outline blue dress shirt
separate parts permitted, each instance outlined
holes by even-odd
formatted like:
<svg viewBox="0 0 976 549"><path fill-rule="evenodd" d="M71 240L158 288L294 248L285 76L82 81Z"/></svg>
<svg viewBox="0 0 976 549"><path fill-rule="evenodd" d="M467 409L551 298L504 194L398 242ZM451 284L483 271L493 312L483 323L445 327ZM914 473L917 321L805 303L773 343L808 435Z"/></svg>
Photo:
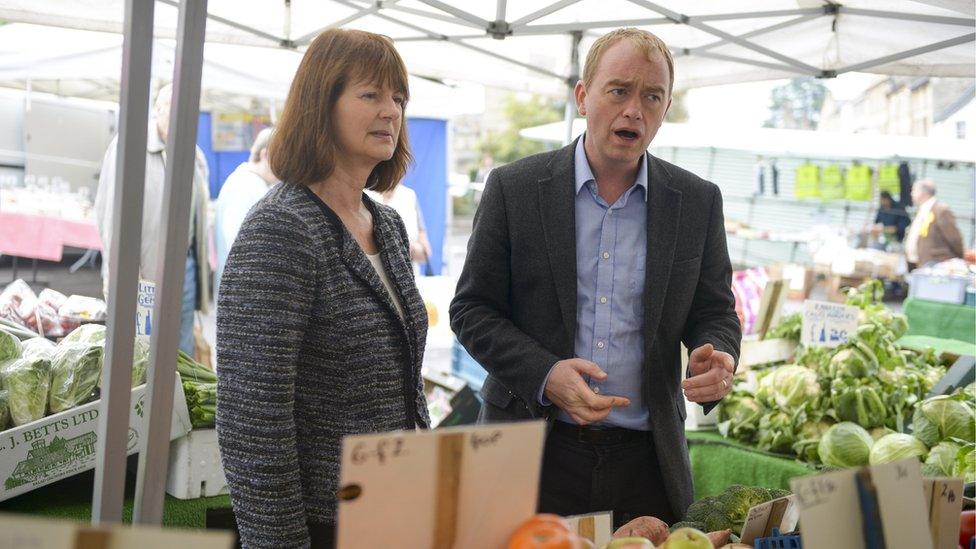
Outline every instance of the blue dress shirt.
<svg viewBox="0 0 976 549"><path fill-rule="evenodd" d="M630 399L630 407L615 408L599 426L612 426L638 430L650 430L649 413L644 401L642 389L643 343L643 291L645 276L648 174L646 156L642 157L634 184L612 205L599 196L597 185L584 150L585 134L578 142L575 152L575 206L577 281L577 295L575 356L595 363L608 374L604 381L588 380L591 388L599 394L622 396ZM576 423L562 410L557 419L571 423Z"/></svg>

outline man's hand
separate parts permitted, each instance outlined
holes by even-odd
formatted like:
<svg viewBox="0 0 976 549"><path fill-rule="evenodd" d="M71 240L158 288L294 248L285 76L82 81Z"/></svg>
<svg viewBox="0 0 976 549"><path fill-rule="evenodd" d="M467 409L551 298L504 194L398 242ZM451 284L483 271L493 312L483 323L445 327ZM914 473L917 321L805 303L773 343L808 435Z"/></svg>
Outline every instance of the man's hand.
<svg viewBox="0 0 976 549"><path fill-rule="evenodd" d="M555 405L564 411L578 424L585 425L600 421L607 417L613 408L629 406L631 402L627 398L615 396L599 395L592 391L582 376L586 375L598 380L604 380L608 376L595 363L577 358L558 361L551 370L544 392L545 396Z"/></svg>
<svg viewBox="0 0 976 549"><path fill-rule="evenodd" d="M730 354L715 350L712 344L706 344L693 350L689 358L689 369L692 376L682 382L685 397L690 401L701 404L719 400L729 393L732 387L732 378L734 371L734 359Z"/></svg>

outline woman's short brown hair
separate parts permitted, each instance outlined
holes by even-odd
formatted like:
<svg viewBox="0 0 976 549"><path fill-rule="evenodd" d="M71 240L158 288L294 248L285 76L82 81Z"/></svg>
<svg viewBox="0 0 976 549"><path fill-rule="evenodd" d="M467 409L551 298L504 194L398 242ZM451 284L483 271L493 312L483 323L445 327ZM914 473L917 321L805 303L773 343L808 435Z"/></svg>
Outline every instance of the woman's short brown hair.
<svg viewBox="0 0 976 549"><path fill-rule="evenodd" d="M276 125L277 129L268 149L272 171L282 182L307 185L322 181L332 173L339 153L333 114L336 103L347 86L364 80L387 86L409 99L408 75L403 61L388 37L364 31L347 29L331 29L322 33L311 43L300 64L293 81L282 113ZM391 159L379 163L368 178L367 188L382 192L393 189L403 177L412 158L407 137L407 125L404 117L398 136L396 148Z"/></svg>

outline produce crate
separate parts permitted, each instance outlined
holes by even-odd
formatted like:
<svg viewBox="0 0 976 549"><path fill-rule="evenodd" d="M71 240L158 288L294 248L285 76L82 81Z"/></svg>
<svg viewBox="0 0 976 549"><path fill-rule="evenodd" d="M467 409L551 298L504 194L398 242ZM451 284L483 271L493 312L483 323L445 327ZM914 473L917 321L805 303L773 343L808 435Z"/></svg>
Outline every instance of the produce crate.
<svg viewBox="0 0 976 549"><path fill-rule="evenodd" d="M969 282L968 277L934 275L919 273L911 273L910 278L909 296L914 298L924 300L954 304L963 304L966 299L966 292Z"/></svg>
<svg viewBox="0 0 976 549"><path fill-rule="evenodd" d="M802 549L801 535L795 533L787 534L780 534L779 529L774 527L772 536L756 539L754 545L754 549Z"/></svg>
<svg viewBox="0 0 976 549"><path fill-rule="evenodd" d="M228 488L221 462L215 429L198 429L190 431L186 436L172 441L170 446L169 469L166 490L168 494L179 499L193 499L228 494Z"/></svg>
<svg viewBox="0 0 976 549"><path fill-rule="evenodd" d="M3 484L0 488L0 501L25 493L95 467L99 425L100 399L0 433L0 480ZM143 413L146 384L132 389L131 398L127 452L130 456L139 450L140 438L145 431ZM178 378L175 384L170 440L182 437L192 428L181 383Z"/></svg>

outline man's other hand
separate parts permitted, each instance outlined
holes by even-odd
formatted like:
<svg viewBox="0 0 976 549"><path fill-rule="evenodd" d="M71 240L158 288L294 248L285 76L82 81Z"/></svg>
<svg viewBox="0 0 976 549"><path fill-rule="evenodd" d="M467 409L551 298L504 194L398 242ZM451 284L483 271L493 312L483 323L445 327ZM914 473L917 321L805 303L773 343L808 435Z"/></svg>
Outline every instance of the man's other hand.
<svg viewBox="0 0 976 549"><path fill-rule="evenodd" d="M686 398L690 401L701 404L720 400L731 391L734 368L734 359L730 354L715 350L712 344L705 344L693 350L689 358L689 369L692 376L682 382L682 387Z"/></svg>

